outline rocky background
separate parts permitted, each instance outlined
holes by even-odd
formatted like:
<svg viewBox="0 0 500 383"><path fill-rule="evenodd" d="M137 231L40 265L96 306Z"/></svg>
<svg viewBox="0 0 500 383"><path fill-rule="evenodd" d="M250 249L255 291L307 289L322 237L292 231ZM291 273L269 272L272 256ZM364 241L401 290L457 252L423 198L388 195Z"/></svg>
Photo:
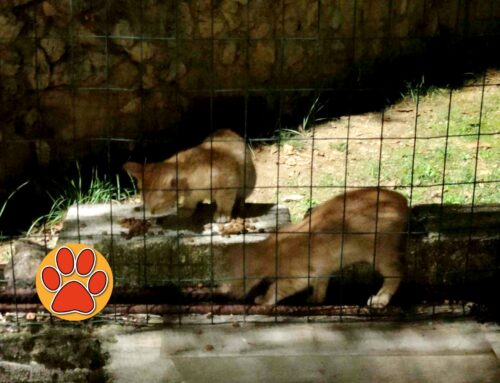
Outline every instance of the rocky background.
<svg viewBox="0 0 500 383"><path fill-rule="evenodd" d="M451 47L471 47L498 38L500 7L495 0L403 0L399 1L367 0L352 1L294 0L272 1L256 0L134 0L112 1L73 0L2 0L0 6L0 197L21 183L24 178L63 168L77 160L89 157L94 164L104 163L113 172L134 153L140 158L144 140L166 137L180 139L180 132L203 136L211 129L224 126L258 135L269 135L286 116L303 113L316 93L324 89L362 88L374 78L383 86L394 81L394 71L382 71L388 64L402 57L416 57L435 52L452 52ZM296 100L308 100L304 110Z"/></svg>

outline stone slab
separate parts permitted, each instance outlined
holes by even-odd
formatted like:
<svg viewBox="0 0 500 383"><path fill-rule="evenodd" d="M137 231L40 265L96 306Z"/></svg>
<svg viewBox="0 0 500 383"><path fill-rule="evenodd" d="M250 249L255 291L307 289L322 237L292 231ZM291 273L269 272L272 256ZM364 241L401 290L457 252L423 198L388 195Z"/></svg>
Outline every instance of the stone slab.
<svg viewBox="0 0 500 383"><path fill-rule="evenodd" d="M147 220L152 224L145 236L149 243L161 242L168 238L172 239L179 238L181 243L187 245L215 245L242 242L244 235L223 236L220 232L219 225L212 222L213 206L201 204L193 217L184 219L174 215L152 215L144 209L142 204L131 204L104 204L74 205L69 209L59 236L59 244L76 242L91 243L102 238L113 237L113 241L119 245L124 244L128 246L142 245L144 241L144 235L135 236L129 239L125 237L129 230L120 223L123 219ZM267 232L275 231L277 226L279 227L290 222L290 215L287 207L273 204L247 204L245 212L248 223L256 228L246 235L245 242L255 242L267 238Z"/></svg>
<svg viewBox="0 0 500 383"><path fill-rule="evenodd" d="M466 383L497 383L500 378L497 360L490 355L471 355L393 356L389 355L375 356L368 355L350 356L302 355L298 356L272 356L213 358L193 358L174 359L177 371L183 377L181 382L249 382L281 382L285 383L294 382L300 383L313 382L355 382L359 383L390 382L439 383L443 382Z"/></svg>

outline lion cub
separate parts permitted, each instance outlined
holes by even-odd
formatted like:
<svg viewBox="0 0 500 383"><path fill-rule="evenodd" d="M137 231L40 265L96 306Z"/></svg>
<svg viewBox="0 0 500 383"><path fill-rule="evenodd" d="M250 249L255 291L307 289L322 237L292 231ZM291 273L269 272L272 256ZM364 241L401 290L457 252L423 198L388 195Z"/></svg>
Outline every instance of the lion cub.
<svg viewBox="0 0 500 383"><path fill-rule="evenodd" d="M123 169L137 179L138 188L142 190L145 206L153 214L177 212L177 207L181 208L178 213L188 216L192 215L198 203L204 201L215 202L217 206L214 216L216 222L224 223L230 219L233 209L237 205L241 206L253 190L256 180L256 174L251 153L241 136L229 130L217 130L198 146L182 151L162 162L145 164L130 162L124 164Z"/></svg>
<svg viewBox="0 0 500 383"><path fill-rule="evenodd" d="M290 224L280 229L276 235L272 234L263 242L232 245L223 249L221 253L216 253L214 270L216 278L224 282L217 291L242 300L263 278L271 282L269 288L255 299L255 303L268 305L275 304L285 298L305 289L309 286L313 288L311 299L314 303L324 302L330 276L334 271L358 262L369 262L385 279L378 293L368 299L368 305L377 308L385 307L399 286L402 275L401 258L409 211L406 198L397 192L381 189L371 188L354 190L337 196L314 208L308 217L295 224Z"/></svg>

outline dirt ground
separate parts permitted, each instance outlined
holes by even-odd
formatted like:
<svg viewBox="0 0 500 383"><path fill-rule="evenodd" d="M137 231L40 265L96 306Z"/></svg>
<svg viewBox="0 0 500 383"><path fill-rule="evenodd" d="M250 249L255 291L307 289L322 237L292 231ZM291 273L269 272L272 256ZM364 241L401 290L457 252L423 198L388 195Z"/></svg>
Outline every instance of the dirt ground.
<svg viewBox="0 0 500 383"><path fill-rule="evenodd" d="M300 219L308 208L342 192L345 187L374 186L380 185L399 190L411 198L411 203L498 203L500 194L490 192L489 186L498 190L500 154L500 71L490 70L487 74L483 91L482 79L471 81L459 89L431 89L417 99L414 93L408 94L399 102L381 111L342 117L332 121L316 123L309 129L281 136L281 144L254 146L254 152L258 178L255 192L248 198L252 202L276 202L288 205L294 221ZM478 181L474 191L470 186Z"/></svg>

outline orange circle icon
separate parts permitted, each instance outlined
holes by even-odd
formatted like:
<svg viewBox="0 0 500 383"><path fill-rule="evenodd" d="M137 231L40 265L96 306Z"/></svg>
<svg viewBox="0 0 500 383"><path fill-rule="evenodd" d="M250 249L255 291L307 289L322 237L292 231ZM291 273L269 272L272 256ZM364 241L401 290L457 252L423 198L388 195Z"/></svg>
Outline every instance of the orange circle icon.
<svg viewBox="0 0 500 383"><path fill-rule="evenodd" d="M36 290L41 302L49 312L62 319L72 321L77 321L91 318L102 310L106 305L111 295L113 287L113 277L111 269L106 259L96 250L84 244L66 244L53 250L44 258L39 267L36 276Z"/></svg>

